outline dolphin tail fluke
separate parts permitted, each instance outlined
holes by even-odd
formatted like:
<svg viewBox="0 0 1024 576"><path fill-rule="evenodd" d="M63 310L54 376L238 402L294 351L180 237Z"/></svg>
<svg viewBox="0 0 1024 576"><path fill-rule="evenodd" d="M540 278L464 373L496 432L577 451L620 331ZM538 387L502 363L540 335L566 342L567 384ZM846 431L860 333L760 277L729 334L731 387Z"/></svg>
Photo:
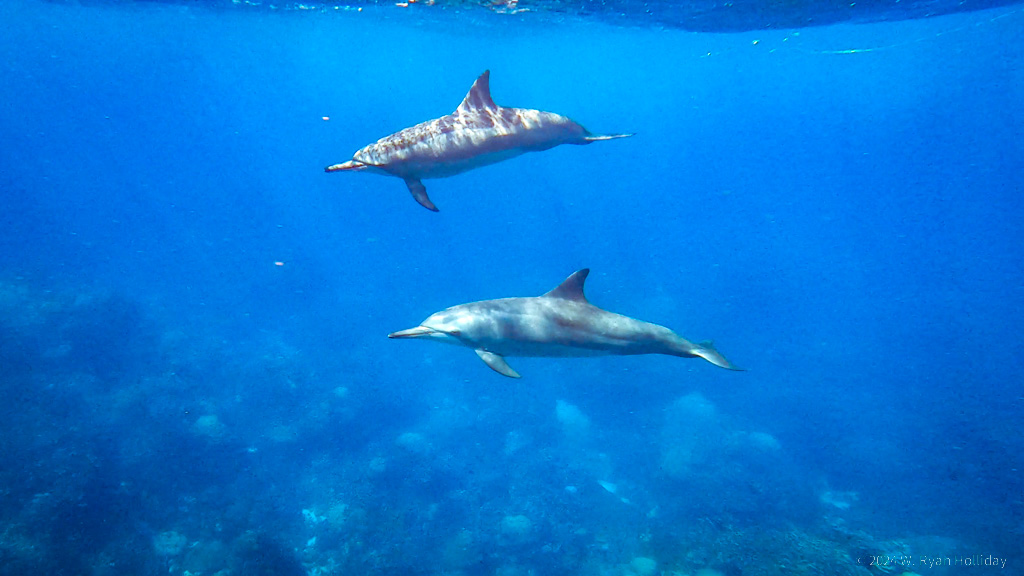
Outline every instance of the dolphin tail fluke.
<svg viewBox="0 0 1024 576"><path fill-rule="evenodd" d="M511 368L502 356L482 349L476 349L475 351L480 358L493 370L507 377L514 378L519 378L521 377L515 370Z"/></svg>
<svg viewBox="0 0 1024 576"><path fill-rule="evenodd" d="M425 187L419 179L406 179L405 181L412 196L420 205L434 212L438 212L439 210L428 197Z"/></svg>
<svg viewBox="0 0 1024 576"><path fill-rule="evenodd" d="M584 142L587 143L624 138L630 137L635 135L635 133L629 133L627 134L621 134L599 135L589 135L583 138Z"/></svg>
<svg viewBox="0 0 1024 576"><path fill-rule="evenodd" d="M693 356L698 356L708 361L717 366L727 369L737 371L744 370L734 365L725 358L722 354L717 351L712 342L705 341L698 344L694 345L690 352Z"/></svg>

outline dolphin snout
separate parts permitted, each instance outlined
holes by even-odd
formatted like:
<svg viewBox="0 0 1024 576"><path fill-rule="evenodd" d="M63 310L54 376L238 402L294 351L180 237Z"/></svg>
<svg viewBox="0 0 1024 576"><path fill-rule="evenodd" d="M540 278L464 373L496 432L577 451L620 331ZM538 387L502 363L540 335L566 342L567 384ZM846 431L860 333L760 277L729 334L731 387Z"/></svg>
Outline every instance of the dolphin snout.
<svg viewBox="0 0 1024 576"><path fill-rule="evenodd" d="M356 160L350 160L346 162L329 166L325 168L325 172L344 171L359 171L367 168L367 164Z"/></svg>
<svg viewBox="0 0 1024 576"><path fill-rule="evenodd" d="M593 142L617 139L630 137L635 135L635 133L625 133L621 134L611 134L603 135L587 134L583 139L585 143L589 143Z"/></svg>
<svg viewBox="0 0 1024 576"><path fill-rule="evenodd" d="M418 326L413 328L391 333L387 336L392 339L401 338L414 338L427 336L437 331L433 329L425 326Z"/></svg>

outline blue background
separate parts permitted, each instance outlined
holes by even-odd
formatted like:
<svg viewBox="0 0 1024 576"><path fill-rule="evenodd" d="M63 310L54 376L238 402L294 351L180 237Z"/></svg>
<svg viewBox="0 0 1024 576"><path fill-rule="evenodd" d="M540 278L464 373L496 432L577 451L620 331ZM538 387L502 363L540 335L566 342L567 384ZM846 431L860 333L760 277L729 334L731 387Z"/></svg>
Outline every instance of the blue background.
<svg viewBox="0 0 1024 576"><path fill-rule="evenodd" d="M245 494L267 492L269 512L249 516L248 526L301 526L306 484L341 486L347 479L312 480L321 457L340 469L392 451L396 435L419 429L455 461L449 482L488 500L501 483L476 485L466 471L474 445L497 446L512 429L540 439L557 426L554 402L565 399L590 417L591 435L581 453L605 455L641 502L662 507L673 487L657 471L664 413L673 400L697 391L740 426L776 436L784 452L773 465L813 487L858 492L847 521L888 538L938 533L967 543L963 553L1017 555L1024 519L1021 439L1024 275L1021 195L1024 169L1024 56L1018 47L1024 16L1017 8L923 20L721 35L445 12L421 21L413 11L255 12L154 5L98 6L4 2L0 40L0 275L7 295L4 326L6 407L4 476L15 488L0 517L57 542L46 522L26 512L27 499L74 475L56 452L70 446L97 459L112 485L134 478L125 490L163 495L124 522L124 533L184 529L169 501L206 490L205 523L220 516L245 470L256 470ZM597 306L671 327L692 340L712 339L744 374L667 356L511 360L522 381L493 375L469 350L385 338L447 306L474 300L542 294L582 266L592 269L586 293ZM489 68L495 102L567 114L594 132L637 132L634 138L533 154L426 185L441 213L423 211L398 179L322 171L378 137L454 110L477 75ZM197 417L209 413L226 423L228 439L208 443L191 432ZM430 484L419 497L400 485L369 488L360 498L434 498L444 490ZM483 459L480 468L504 475L518 463ZM188 438L174 468L158 453ZM788 520L822 515L813 497ZM290 427L287 442L267 441L270 424ZM68 383L86 372L94 379L74 390ZM24 472L39 465L51 469L40 478ZM73 503L86 497L71 489L62 498ZM245 461L247 446L267 460Z"/></svg>

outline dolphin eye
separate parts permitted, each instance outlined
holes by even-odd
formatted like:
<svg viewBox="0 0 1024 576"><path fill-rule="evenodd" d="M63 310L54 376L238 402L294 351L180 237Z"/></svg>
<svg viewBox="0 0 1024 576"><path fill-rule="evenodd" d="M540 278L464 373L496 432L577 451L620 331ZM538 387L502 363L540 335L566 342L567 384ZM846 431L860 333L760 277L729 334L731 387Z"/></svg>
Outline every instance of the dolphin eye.
<svg viewBox="0 0 1024 576"><path fill-rule="evenodd" d="M447 330L448 335L455 336L455 337L460 336L461 332L461 330L457 329Z"/></svg>

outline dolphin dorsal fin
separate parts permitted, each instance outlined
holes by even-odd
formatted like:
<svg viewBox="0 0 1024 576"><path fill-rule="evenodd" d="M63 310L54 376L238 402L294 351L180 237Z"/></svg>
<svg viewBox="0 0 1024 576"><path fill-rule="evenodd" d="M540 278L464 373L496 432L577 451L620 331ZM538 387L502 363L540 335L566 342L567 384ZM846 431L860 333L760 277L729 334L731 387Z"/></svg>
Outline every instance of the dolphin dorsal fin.
<svg viewBox="0 0 1024 576"><path fill-rule="evenodd" d="M477 79L464 99L456 111L456 113L466 113L489 109L493 109L497 108L490 95L489 82L489 70L487 70Z"/></svg>
<svg viewBox="0 0 1024 576"><path fill-rule="evenodd" d="M557 287L544 295L544 297L558 298L583 302L587 302L584 292L584 283L589 273L589 269L581 269L570 276Z"/></svg>

